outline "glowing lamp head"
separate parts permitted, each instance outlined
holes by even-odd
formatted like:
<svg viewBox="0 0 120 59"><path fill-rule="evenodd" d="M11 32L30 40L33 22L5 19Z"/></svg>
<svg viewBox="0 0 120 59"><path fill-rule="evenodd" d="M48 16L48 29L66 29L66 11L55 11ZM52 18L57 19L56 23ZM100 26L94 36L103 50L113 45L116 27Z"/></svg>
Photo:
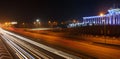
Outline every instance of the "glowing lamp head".
<svg viewBox="0 0 120 59"><path fill-rule="evenodd" d="M37 19L36 22L39 22L39 19Z"/></svg>
<svg viewBox="0 0 120 59"><path fill-rule="evenodd" d="M104 16L104 14L102 13L100 13L100 16Z"/></svg>

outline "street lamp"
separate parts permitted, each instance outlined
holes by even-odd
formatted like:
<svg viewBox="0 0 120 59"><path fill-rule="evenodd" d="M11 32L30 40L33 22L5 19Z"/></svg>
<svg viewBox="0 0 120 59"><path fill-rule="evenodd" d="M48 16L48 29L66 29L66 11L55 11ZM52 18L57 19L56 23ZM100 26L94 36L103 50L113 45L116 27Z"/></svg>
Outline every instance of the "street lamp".
<svg viewBox="0 0 120 59"><path fill-rule="evenodd" d="M104 14L102 13L100 13L100 16L104 16Z"/></svg>
<svg viewBox="0 0 120 59"><path fill-rule="evenodd" d="M36 19L36 22L39 22L39 19Z"/></svg>
<svg viewBox="0 0 120 59"><path fill-rule="evenodd" d="M34 23L36 26L37 27L39 27L40 23L40 21L41 20L37 19L36 20Z"/></svg>
<svg viewBox="0 0 120 59"><path fill-rule="evenodd" d="M49 19L48 24L49 25L47 26L52 27L52 23Z"/></svg>
<svg viewBox="0 0 120 59"><path fill-rule="evenodd" d="M106 22L104 18L102 18L102 22L104 26L104 30L103 30L105 42L106 45L106 36L105 38L106 34ZM102 13L100 13L100 16L103 17L105 15Z"/></svg>
<svg viewBox="0 0 120 59"><path fill-rule="evenodd" d="M74 19L73 22L74 23L78 22Z"/></svg>
<svg viewBox="0 0 120 59"><path fill-rule="evenodd" d="M52 21L48 21L49 25L51 22Z"/></svg>

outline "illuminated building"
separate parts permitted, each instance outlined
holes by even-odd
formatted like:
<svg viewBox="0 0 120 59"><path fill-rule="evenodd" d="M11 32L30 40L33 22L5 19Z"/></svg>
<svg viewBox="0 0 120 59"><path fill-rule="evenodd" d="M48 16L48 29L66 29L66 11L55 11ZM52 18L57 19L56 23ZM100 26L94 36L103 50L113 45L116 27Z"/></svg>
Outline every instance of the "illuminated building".
<svg viewBox="0 0 120 59"><path fill-rule="evenodd" d="M99 16L93 16L87 17L83 17L83 22L84 24L93 25L93 24L96 25L105 25L103 24L108 25L120 25L120 9L118 8L114 9L110 9L108 10L108 14L103 15Z"/></svg>
<svg viewBox="0 0 120 59"><path fill-rule="evenodd" d="M108 14L101 14L98 16L97 16L83 17L83 22L79 23L72 23L67 26L69 28L74 27L85 26L90 25L88 26L97 25L120 25L120 9L118 8L114 9L110 9L108 10Z"/></svg>

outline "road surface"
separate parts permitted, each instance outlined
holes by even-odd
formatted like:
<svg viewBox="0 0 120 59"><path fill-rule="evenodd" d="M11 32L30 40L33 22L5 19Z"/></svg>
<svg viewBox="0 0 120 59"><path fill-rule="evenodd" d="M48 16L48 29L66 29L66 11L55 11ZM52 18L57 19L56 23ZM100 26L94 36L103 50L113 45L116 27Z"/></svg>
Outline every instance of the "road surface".
<svg viewBox="0 0 120 59"><path fill-rule="evenodd" d="M18 35L12 33L4 30L2 29L0 29L1 33L2 33L1 36L4 40L4 42L6 42L11 48L12 50L13 48L14 52L16 55L17 56L21 59L37 59L35 58L40 59L80 59L82 58L69 54L64 52L50 47L34 41Z"/></svg>

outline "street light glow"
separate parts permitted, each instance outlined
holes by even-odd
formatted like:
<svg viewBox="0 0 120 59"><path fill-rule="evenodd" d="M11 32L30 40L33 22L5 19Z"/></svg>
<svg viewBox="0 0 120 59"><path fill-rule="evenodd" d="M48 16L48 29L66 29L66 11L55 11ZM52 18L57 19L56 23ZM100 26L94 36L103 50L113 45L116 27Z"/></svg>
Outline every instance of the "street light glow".
<svg viewBox="0 0 120 59"><path fill-rule="evenodd" d="M104 16L104 14L102 13L100 13L100 16Z"/></svg>
<svg viewBox="0 0 120 59"><path fill-rule="evenodd" d="M36 22L39 22L39 19L37 19Z"/></svg>

